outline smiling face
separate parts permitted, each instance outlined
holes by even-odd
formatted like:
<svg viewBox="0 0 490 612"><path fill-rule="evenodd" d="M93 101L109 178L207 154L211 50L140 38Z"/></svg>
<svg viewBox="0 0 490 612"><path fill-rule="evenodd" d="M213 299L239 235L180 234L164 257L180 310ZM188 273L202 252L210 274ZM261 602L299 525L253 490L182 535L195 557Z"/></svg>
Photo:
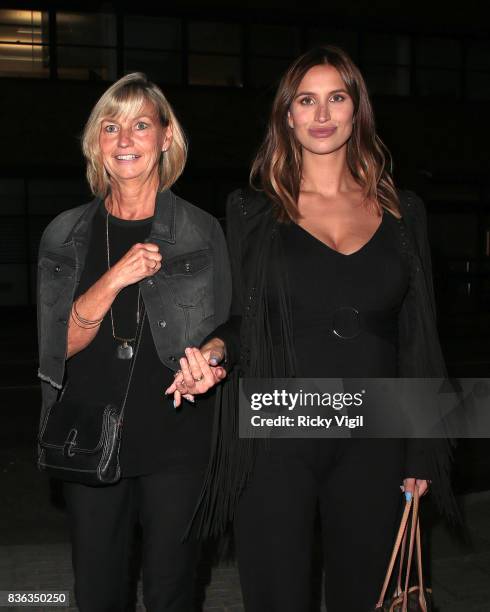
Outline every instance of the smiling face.
<svg viewBox="0 0 490 612"><path fill-rule="evenodd" d="M147 101L135 116L107 118L102 121L99 138L99 143L104 166L112 181L120 182L125 181L136 181L145 182L149 179L158 178L158 168L161 152L169 148L172 136L171 126L163 127L154 105Z"/></svg>
<svg viewBox="0 0 490 612"><path fill-rule="evenodd" d="M311 67L306 73L300 83L288 113L288 124L303 149L313 154L322 155L337 151L345 147L351 135L354 115L354 104L337 69L330 65L322 65Z"/></svg>

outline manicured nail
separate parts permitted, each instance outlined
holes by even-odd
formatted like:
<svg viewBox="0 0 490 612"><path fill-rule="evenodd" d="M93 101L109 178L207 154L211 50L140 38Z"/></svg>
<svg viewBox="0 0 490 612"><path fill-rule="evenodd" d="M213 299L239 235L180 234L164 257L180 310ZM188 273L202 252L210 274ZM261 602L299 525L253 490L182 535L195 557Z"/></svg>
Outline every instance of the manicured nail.
<svg viewBox="0 0 490 612"><path fill-rule="evenodd" d="M216 366L218 363L218 361L216 357L211 357L210 360L210 365Z"/></svg>
<svg viewBox="0 0 490 612"><path fill-rule="evenodd" d="M411 501L412 497L412 493L410 491L406 491L405 493L405 497L407 502Z"/></svg>
<svg viewBox="0 0 490 612"><path fill-rule="evenodd" d="M173 401L173 406L175 410L177 407L175 398Z"/></svg>

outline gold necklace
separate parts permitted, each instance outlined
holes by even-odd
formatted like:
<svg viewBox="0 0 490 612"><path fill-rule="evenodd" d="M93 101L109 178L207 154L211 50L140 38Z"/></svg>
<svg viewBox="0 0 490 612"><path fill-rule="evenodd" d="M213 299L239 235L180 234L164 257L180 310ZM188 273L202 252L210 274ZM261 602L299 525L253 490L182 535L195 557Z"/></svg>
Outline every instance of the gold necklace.
<svg viewBox="0 0 490 612"><path fill-rule="evenodd" d="M136 328L134 337L130 338L125 338L116 336L112 304L110 308L110 313L112 332L113 337L118 343L116 350L116 358L125 360L132 359L134 352L132 343L136 340L136 331L138 328L140 321L140 288L138 287L137 307L136 314ZM109 211L107 208L106 213L106 240L107 262L108 270L111 270L110 259L109 225L108 216L109 218Z"/></svg>

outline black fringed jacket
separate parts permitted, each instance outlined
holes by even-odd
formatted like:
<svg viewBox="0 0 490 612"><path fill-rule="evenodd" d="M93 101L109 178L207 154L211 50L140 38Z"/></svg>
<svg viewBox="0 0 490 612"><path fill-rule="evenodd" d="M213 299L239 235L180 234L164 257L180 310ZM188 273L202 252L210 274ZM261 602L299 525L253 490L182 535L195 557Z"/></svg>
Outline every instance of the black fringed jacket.
<svg viewBox="0 0 490 612"><path fill-rule="evenodd" d="M237 365L221 388L214 434L214 451L207 478L195 517L200 533L219 533L232 518L235 505L251 468L255 442L238 438L237 397L238 376L281 377L294 376L294 351L285 346L283 364L274 363L271 347L266 340L268 334L265 314L267 297L266 284L271 277L276 280L275 291L283 292L280 238L271 203L263 194L249 190L237 190L229 196L227 207L227 237L233 276L233 296L230 320L216 329L212 336L220 337L226 343L228 363ZM410 286L399 313L398 376L406 378L445 378L446 370L437 332L435 306L425 208L422 201L412 192L399 192L401 217L397 224L399 249L410 259ZM451 443L444 439L408 439L405 468L406 477L431 478L433 495L444 514L454 519L457 511L450 486ZM281 328L287 330L290 316L286 300L279 295Z"/></svg>

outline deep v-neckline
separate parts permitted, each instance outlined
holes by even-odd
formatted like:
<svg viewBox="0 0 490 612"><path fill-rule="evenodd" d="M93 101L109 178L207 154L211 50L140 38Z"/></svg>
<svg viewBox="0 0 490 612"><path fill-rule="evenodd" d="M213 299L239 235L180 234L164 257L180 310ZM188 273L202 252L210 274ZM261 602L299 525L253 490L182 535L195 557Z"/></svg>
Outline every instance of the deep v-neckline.
<svg viewBox="0 0 490 612"><path fill-rule="evenodd" d="M356 250L351 253L344 253L332 247L300 225L299 224L295 224L299 229L316 242L338 256L345 258L348 258L356 255L360 253L368 247L373 241L380 232L383 222L385 215L383 212L380 222L375 230L368 240L360 247Z"/></svg>

